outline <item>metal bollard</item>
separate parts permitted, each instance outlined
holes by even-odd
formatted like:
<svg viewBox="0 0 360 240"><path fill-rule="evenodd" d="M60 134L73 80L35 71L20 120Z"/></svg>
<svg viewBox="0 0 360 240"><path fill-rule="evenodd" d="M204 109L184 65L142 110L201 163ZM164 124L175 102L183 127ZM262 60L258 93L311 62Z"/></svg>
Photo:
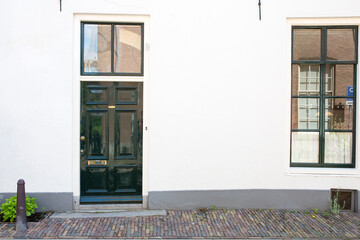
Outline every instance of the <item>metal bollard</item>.
<svg viewBox="0 0 360 240"><path fill-rule="evenodd" d="M26 208L25 189L25 182L23 179L19 179L17 183L17 203L16 222L16 231L23 231L27 230L27 223Z"/></svg>

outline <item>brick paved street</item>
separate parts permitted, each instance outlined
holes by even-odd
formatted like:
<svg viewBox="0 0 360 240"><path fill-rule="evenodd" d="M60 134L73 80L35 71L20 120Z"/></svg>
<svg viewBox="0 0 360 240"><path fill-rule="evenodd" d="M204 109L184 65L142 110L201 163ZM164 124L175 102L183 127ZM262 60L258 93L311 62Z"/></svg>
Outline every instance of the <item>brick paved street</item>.
<svg viewBox="0 0 360 240"><path fill-rule="evenodd" d="M106 218L98 218L52 219L48 218L36 223L29 223L29 229L25 232L15 232L15 223L0 223L0 238L325 238L329 239L340 238L360 238L360 214L356 213L342 213L339 215L332 215L325 217L319 213L315 214L311 212L293 212L282 210L245 210L239 210L177 211L169 210L167 216L129 217L120 218L116 217Z"/></svg>

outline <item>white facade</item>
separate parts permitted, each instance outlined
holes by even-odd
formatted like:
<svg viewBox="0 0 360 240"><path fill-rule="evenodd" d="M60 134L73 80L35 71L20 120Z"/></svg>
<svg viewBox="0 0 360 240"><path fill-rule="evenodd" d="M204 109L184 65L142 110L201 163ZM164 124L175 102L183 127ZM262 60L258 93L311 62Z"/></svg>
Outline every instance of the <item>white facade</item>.
<svg viewBox="0 0 360 240"><path fill-rule="evenodd" d="M80 192L78 145L79 130L80 32L80 21L90 19L101 21L131 21L135 19L145 22L145 73L144 126L149 128L144 134L143 196L153 192L172 191L273 189L278 190L327 190L331 188L360 189L359 139L356 145L355 168L306 168L290 167L291 75L291 25L360 25L360 2L355 0L339 1L331 0L323 1L295 0L261 1L262 21L259 20L257 1L189 1L139 0L135 1L119 0L63 0L61 13L59 0L43 0L39 1L6 1L0 11L2 33L0 38L1 66L1 80L0 109L2 116L0 131L1 154L0 159L0 194L16 192L16 181L21 178L25 179L27 193L72 193L74 200L78 199Z"/></svg>

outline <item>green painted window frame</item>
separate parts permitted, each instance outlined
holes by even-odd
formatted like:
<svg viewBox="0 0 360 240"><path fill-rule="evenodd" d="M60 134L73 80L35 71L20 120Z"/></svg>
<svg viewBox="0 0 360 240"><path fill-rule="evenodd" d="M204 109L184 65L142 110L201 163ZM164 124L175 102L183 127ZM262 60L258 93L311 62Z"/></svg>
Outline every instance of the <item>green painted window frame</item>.
<svg viewBox="0 0 360 240"><path fill-rule="evenodd" d="M128 22L100 22L86 21L82 21L81 24L81 39L80 46L81 44L80 69L80 74L83 76L139 76L143 77L144 75L144 23ZM111 27L111 72L85 72L84 69L83 65L84 57L84 26L85 24L89 24L110 25ZM141 48L142 46L141 53L141 72L137 73L115 72L114 67L114 27L116 25L129 25L140 26L141 28Z"/></svg>
<svg viewBox="0 0 360 240"><path fill-rule="evenodd" d="M291 50L291 105L290 142L290 167L306 167L329 168L355 168L356 129L356 110L357 80L358 44L358 26L292 26L291 35L292 39ZM353 87L354 91L353 96L353 126L352 130L325 130L325 99L346 98L349 96L325 96L325 79L326 66L331 64L353 65L354 72L353 73ZM319 99L319 130L307 129L292 129L293 114L292 103L293 99L308 98L313 98L313 96L307 96L293 95L293 64L316 64L320 66L320 95L315 96ZM327 60L327 29L354 29L355 49L355 58L353 61L333 60ZM352 132L352 160L351 164L329 163L325 163L325 132ZM292 163L292 132L319 132L319 163ZM293 51L294 53L294 29L317 29L321 30L321 39L320 50L321 48L320 60L294 60Z"/></svg>

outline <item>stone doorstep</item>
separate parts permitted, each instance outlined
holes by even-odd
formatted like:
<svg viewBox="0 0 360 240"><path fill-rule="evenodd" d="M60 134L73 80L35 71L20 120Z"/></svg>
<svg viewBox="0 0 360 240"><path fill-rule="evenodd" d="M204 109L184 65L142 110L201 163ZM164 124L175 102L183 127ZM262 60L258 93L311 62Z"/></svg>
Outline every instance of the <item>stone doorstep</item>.
<svg viewBox="0 0 360 240"><path fill-rule="evenodd" d="M166 210L82 210L78 211L56 212L51 215L50 218L96 218L117 217L128 217L149 216L166 216L167 214Z"/></svg>

